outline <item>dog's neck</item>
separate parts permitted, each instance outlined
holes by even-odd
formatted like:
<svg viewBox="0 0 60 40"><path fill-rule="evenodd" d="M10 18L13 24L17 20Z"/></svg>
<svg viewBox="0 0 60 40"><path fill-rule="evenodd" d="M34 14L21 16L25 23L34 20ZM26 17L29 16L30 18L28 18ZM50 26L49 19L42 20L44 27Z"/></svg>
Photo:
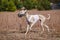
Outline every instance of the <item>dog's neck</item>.
<svg viewBox="0 0 60 40"><path fill-rule="evenodd" d="M27 12L26 15L27 19L29 16L29 14Z"/></svg>
<svg viewBox="0 0 60 40"><path fill-rule="evenodd" d="M26 12L25 17L28 22L29 17L30 17L28 13L27 14Z"/></svg>

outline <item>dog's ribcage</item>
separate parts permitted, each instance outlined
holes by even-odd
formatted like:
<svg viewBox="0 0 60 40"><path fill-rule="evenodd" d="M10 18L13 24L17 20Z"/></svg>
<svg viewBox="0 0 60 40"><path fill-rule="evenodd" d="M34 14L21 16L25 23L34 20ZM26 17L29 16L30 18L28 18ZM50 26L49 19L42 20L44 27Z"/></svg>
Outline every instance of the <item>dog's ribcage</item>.
<svg viewBox="0 0 60 40"><path fill-rule="evenodd" d="M30 22L35 22L39 20L39 16L37 15L29 15L29 17L27 17L27 20Z"/></svg>

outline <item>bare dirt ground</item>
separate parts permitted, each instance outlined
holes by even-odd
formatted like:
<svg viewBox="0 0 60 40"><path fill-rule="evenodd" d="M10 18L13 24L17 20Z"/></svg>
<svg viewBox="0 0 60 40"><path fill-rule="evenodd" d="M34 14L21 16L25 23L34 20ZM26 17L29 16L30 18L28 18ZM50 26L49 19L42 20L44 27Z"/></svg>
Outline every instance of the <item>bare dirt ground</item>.
<svg viewBox="0 0 60 40"><path fill-rule="evenodd" d="M60 40L60 10L55 10L43 11L31 10L27 11L30 13L28 14L41 14L47 17L49 16L47 15L49 12L51 17L50 20L46 20L46 22L45 23L49 26L50 30L50 31L49 33L45 27L45 30L43 34L40 34L41 30L42 32L41 26L39 20L34 26L34 28L33 26L31 32L30 30L26 37L25 37L24 33L26 32L26 19L24 17L20 18L19 18L17 14L18 14L19 11L11 12L0 12L0 40Z"/></svg>

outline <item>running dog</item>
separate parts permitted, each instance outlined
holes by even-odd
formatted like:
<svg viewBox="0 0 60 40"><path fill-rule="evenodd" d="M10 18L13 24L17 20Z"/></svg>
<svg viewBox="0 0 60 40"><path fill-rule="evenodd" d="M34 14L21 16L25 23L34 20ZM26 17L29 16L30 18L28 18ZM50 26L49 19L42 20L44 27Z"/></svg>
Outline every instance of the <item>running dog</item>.
<svg viewBox="0 0 60 40"><path fill-rule="evenodd" d="M29 30L31 30L34 24L39 20L41 21L41 26L43 30L41 33L43 33L44 29L44 27L46 27L49 33L49 26L47 26L44 22L47 20L45 19L49 20L50 18L50 14L48 14L48 18L44 17L46 16L40 15L31 15L27 13L27 10L23 10L17 14L19 15L17 16L21 17L25 16L25 17L27 21L27 29L25 35L27 34Z"/></svg>

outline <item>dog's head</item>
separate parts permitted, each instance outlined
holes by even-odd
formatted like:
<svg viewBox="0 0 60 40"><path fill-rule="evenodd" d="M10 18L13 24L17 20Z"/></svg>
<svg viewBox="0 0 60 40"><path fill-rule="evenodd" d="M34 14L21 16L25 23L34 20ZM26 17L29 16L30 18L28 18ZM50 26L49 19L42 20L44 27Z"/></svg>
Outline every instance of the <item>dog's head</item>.
<svg viewBox="0 0 60 40"><path fill-rule="evenodd" d="M18 17L22 17L26 15L26 11L28 10L24 10L18 13Z"/></svg>

